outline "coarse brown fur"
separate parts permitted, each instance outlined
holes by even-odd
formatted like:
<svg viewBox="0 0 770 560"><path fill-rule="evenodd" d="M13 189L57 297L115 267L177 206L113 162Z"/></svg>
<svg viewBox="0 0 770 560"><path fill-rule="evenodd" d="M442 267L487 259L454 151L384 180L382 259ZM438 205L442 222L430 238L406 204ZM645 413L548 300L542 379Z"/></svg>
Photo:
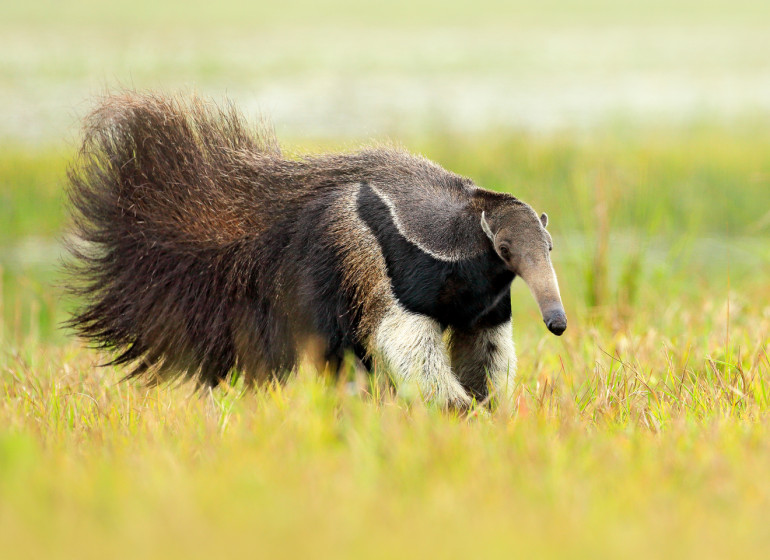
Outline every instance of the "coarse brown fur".
<svg viewBox="0 0 770 560"><path fill-rule="evenodd" d="M69 323L83 336L105 346L121 350L114 364L137 362L131 376L151 369L155 373L186 373L205 382L217 383L235 366L259 377L290 369L296 358L294 334L285 320L292 312L278 256L260 240L274 222L289 220L310 196L345 184L395 174L433 177L436 165L392 149L372 149L349 155L331 155L291 160L283 157L273 134L264 127L253 131L232 107L221 108L197 98L185 99L132 92L109 97L87 119L80 159L70 172L70 199L75 211L76 236L85 243L73 248L75 277L81 280L76 292L89 303ZM348 285L366 318L357 339L370 332L377 315L378 299L370 264L379 260L375 251L345 252ZM269 317L256 333L250 319L260 305ZM348 229L339 228L340 246L361 246ZM349 281L363 277L363 283Z"/></svg>
<svg viewBox="0 0 770 560"><path fill-rule="evenodd" d="M489 192L425 159L394 148L370 148L355 153L285 158L269 129L251 129L231 106L223 108L197 98L184 99L147 93L130 92L107 97L86 120L83 150L69 174L75 236L70 264L83 305L68 323L82 336L102 347L119 351L112 364L133 364L129 376L145 375L157 380L180 373L210 386L221 381L233 370L242 370L248 383L283 376L296 366L304 344L319 342L324 359L333 362L350 349L366 363L376 351L374 339L387 346L394 337L410 348L404 327L425 306L441 306L417 326L424 330L454 328L473 333L476 328L489 332L510 321L510 302L504 291L512 279L479 221L482 211L501 224L501 209L522 207L534 215L535 226L528 216L516 227L544 239L545 231L530 208L511 196ZM469 316L457 296L481 301ZM478 363L510 363L512 359L501 356ZM433 286L433 276L447 278L442 286ZM473 295L476 284L492 291Z"/></svg>

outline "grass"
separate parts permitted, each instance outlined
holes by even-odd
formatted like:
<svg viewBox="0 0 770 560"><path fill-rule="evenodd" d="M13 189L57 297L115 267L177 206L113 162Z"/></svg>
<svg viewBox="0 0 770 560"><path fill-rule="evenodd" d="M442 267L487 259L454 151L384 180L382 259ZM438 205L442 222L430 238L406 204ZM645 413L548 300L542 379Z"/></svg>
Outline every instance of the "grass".
<svg viewBox="0 0 770 560"><path fill-rule="evenodd" d="M765 557L770 546L770 358L770 129L767 116L767 1L589 2L348 2L118 2L33 0L0 5L0 389L0 541L2 558L265 557ZM77 124L94 94L117 84L230 95L253 114L258 106L274 116L281 138L302 152L340 148L337 137L387 135L490 188L509 191L549 214L556 267L571 326L561 339L547 334L531 296L519 281L512 290L514 330L519 356L518 384L511 405L458 417L396 398L379 378L360 395L305 368L287 383L245 393L237 383L200 395L187 386L148 387L120 381L123 371L98 367L107 357L84 347L58 326L74 303L62 299L58 266L66 223L63 192L66 166L74 151Z"/></svg>
<svg viewBox="0 0 770 560"><path fill-rule="evenodd" d="M671 131L606 131L587 140L578 136L420 137L407 144L490 187L506 189L550 213L556 248L553 253L571 325L558 340L547 333L524 286L513 286L515 333L520 365L515 402L494 411L474 410L465 418L394 398L385 383L374 379L363 396L305 369L286 384L244 393L237 383L200 396L186 386L147 387L119 381L122 372L97 366L105 357L83 347L56 328L71 303L58 300L57 242L66 221L61 202L66 150L0 149L0 195L3 199L0 379L0 537L5 554L21 557L209 557L222 555L372 557L462 556L533 557L762 556L770 543L765 520L770 503L770 357L770 250L767 211L770 136L758 129L700 127Z"/></svg>
<svg viewBox="0 0 770 560"><path fill-rule="evenodd" d="M199 397L184 388L147 388L117 382L119 371L93 368L98 357L73 344L54 346L35 344L3 359L0 411L0 535L7 550L25 551L31 556L206 556L237 553L276 556L416 557L425 555L546 556L582 555L607 557L760 555L769 543L763 513L770 506L768 410L770 373L766 344L770 320L767 307L760 313L739 314L729 343L706 322L693 321L685 334L677 335L680 319L672 312L655 323L656 331L611 335L608 325L581 326L561 344L530 331L524 335L521 374L513 411L482 412L463 418L396 400L386 391L353 397L344 387L305 372L284 385L245 394L230 386ZM616 347L606 354L598 346Z"/></svg>

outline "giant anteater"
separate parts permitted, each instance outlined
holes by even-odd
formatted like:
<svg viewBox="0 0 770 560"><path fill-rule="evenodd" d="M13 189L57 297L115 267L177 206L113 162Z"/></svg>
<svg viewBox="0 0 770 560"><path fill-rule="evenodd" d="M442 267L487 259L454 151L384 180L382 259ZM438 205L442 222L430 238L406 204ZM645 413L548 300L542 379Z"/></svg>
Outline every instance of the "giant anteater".
<svg viewBox="0 0 770 560"><path fill-rule="evenodd" d="M510 284L518 274L532 290L549 330L560 336L567 324L549 254L553 244L546 228L548 218L512 196L485 190L425 159L394 148L373 148L353 153L287 158L266 127L249 127L235 109L198 98L168 97L151 93L126 92L107 97L86 120L83 148L69 175L76 238L71 261L83 305L69 322L80 335L102 347L119 351L112 364L132 364L130 375L158 379L181 374L213 386L238 370L250 384L282 377L296 367L305 348L316 347L327 364L339 364L345 352L353 352L369 369L377 359L387 367L397 386L416 385L425 399L446 406L466 406L472 398L485 399L491 389L503 397L509 395L516 363L511 327Z"/></svg>

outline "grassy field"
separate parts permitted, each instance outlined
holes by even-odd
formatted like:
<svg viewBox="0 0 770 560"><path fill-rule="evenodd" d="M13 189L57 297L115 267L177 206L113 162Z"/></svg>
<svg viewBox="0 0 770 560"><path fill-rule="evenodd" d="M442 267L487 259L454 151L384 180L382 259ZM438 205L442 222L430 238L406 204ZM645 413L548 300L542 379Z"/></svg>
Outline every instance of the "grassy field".
<svg viewBox="0 0 770 560"><path fill-rule="evenodd" d="M561 136L414 139L410 146L488 186L511 191L551 214L555 258L571 326L562 339L549 336L525 287L514 284L515 337L520 357L519 384L512 408L457 417L393 398L386 384L374 379L364 397L306 370L287 384L245 394L236 386L197 396L188 386L152 388L120 382L121 372L96 366L106 358L83 347L55 327L72 303L60 300L55 267L65 222L61 191L68 154L64 149L1 150L3 222L1 261L3 269L0 377L0 541L18 556L209 556L241 551L265 556L362 556L475 555L704 556L761 555L770 543L765 514L770 510L770 358L770 250L767 196L770 186L770 136L760 130L699 129L595 134L591 140Z"/></svg>
<svg viewBox="0 0 770 560"><path fill-rule="evenodd" d="M239 554L263 557L700 557L765 557L770 543L770 178L770 9L764 0L658 2L422 2L368 3L268 2L38 2L0 4L0 556L24 558L214 557ZM121 381L122 371L97 366L109 357L86 348L58 326L75 303L62 298L61 241L67 236L64 179L77 145L77 123L93 95L117 84L231 95L251 115L267 109L291 152L347 149L370 137L390 137L489 188L511 192L549 214L556 265L570 327L561 339L548 334L528 290L518 281L512 289L514 334L519 356L518 387L511 405L458 416L395 398L384 380L372 378L362 396L305 368L287 383L245 393L237 383L201 395L188 386L148 387Z"/></svg>

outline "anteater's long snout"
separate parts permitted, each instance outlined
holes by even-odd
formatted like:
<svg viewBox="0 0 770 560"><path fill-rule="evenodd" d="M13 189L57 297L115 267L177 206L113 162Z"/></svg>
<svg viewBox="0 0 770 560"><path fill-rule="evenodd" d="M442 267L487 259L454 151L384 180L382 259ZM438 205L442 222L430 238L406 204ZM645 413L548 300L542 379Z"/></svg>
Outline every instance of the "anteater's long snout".
<svg viewBox="0 0 770 560"><path fill-rule="evenodd" d="M557 278L550 259L546 258L530 265L520 272L522 279L526 282L538 304L544 321L549 331L558 336L562 335L567 327L567 318L561 301Z"/></svg>

